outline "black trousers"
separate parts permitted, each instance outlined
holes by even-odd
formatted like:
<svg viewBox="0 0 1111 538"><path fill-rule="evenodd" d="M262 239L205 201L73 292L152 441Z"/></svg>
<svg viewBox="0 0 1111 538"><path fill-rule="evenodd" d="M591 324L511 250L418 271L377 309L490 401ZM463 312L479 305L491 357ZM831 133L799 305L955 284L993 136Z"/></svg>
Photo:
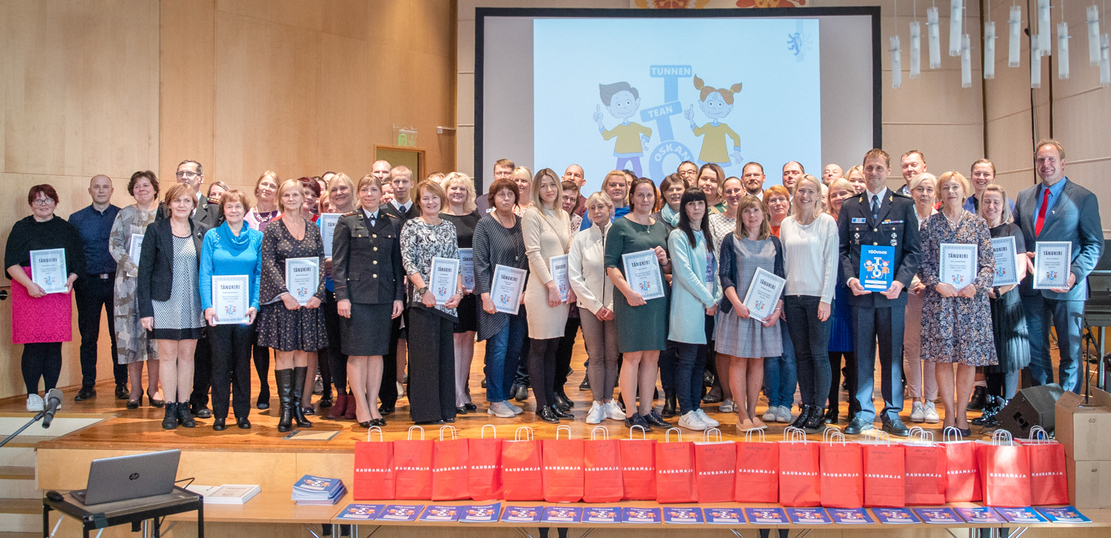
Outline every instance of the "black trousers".
<svg viewBox="0 0 1111 538"><path fill-rule="evenodd" d="M209 401L209 392L212 385L213 375L213 367L211 345L211 327L206 327L206 336L198 340L194 355L194 365L193 388L189 400L191 408L195 410L206 407Z"/></svg>
<svg viewBox="0 0 1111 538"><path fill-rule="evenodd" d="M397 367L397 360L398 342L400 338L402 319L408 319L409 309L406 309L402 316L392 319L388 353L383 356L383 373L379 393L379 399L382 407L393 408L398 398L396 373Z"/></svg>
<svg viewBox="0 0 1111 538"><path fill-rule="evenodd" d="M326 331L329 343L327 348L320 350L318 361L324 387L323 397L331 396L331 383L335 387L337 395L347 395L347 356L341 352L341 336L339 328L340 318L334 292L326 291L326 299L323 306L324 310Z"/></svg>
<svg viewBox="0 0 1111 538"><path fill-rule="evenodd" d="M61 350L62 346L61 342L53 342L49 343L34 343L24 344L21 362L21 368L26 388L28 394L36 394L38 390L39 379L42 378L45 392L56 387L60 374L62 361Z"/></svg>
<svg viewBox="0 0 1111 538"><path fill-rule="evenodd" d="M251 403L251 359L252 339L254 328L250 325L220 325L207 328L210 346L212 367L212 381L211 385L212 399L212 410L214 418L224 418L228 417L229 395L236 419L249 417Z"/></svg>
<svg viewBox="0 0 1111 538"><path fill-rule="evenodd" d="M570 368L574 344L580 325L580 317L569 317L565 325L565 332L563 337L559 340L559 344L556 353L556 367L553 388L559 388L566 384L567 380L567 373ZM577 312L577 307L573 307Z"/></svg>
<svg viewBox="0 0 1111 538"><path fill-rule="evenodd" d="M519 362L515 375L514 384L530 387L531 382L529 375L529 368L527 359L530 355L530 352L532 339L526 336L521 351L521 357L526 359Z"/></svg>
<svg viewBox="0 0 1111 538"><path fill-rule="evenodd" d="M92 389L96 382L96 365L101 313L102 309L107 312L107 325L111 343L111 354L113 369L113 376L116 384L127 384L127 365L119 365L116 334L114 324L114 277L101 279L95 276L85 276L77 279L74 284L75 297L78 317L78 327L81 339L80 350L80 360L82 376L82 388Z"/></svg>
<svg viewBox="0 0 1111 538"><path fill-rule="evenodd" d="M557 369L557 359L556 354L561 338L554 338L550 339L532 339L531 345L528 357L528 371L538 409L555 404L555 380Z"/></svg>
<svg viewBox="0 0 1111 538"><path fill-rule="evenodd" d="M860 407L854 396L857 392L856 369L856 361L854 352L837 352L829 351L828 355L831 371L831 383L828 395L828 409L838 409L841 385L842 357L844 358L844 368L848 373L845 378L847 389L850 416L855 415Z"/></svg>
<svg viewBox="0 0 1111 538"><path fill-rule="evenodd" d="M432 422L455 417L455 365L453 332L454 320L437 311L421 307L412 307L409 316L409 392L410 414L413 422Z"/></svg>

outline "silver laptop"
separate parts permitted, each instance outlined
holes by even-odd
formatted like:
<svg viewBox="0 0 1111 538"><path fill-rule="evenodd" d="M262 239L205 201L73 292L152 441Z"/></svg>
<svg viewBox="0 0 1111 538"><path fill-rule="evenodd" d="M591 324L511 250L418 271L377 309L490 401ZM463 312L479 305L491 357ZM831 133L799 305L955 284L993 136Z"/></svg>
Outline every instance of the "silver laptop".
<svg viewBox="0 0 1111 538"><path fill-rule="evenodd" d="M180 457L180 449L100 459L94 460L90 466L87 489L71 491L71 495L84 505L89 505L169 494L173 489Z"/></svg>

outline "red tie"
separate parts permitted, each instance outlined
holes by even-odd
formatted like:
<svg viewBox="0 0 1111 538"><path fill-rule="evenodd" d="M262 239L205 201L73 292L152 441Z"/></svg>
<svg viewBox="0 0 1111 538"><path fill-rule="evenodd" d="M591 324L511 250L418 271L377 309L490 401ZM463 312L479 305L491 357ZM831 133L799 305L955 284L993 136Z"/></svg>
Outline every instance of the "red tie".
<svg viewBox="0 0 1111 538"><path fill-rule="evenodd" d="M1048 205L1049 205L1049 196L1050 192L1048 187L1043 187L1043 199L1037 217L1035 224L1035 236L1037 237L1040 233L1043 227Z"/></svg>

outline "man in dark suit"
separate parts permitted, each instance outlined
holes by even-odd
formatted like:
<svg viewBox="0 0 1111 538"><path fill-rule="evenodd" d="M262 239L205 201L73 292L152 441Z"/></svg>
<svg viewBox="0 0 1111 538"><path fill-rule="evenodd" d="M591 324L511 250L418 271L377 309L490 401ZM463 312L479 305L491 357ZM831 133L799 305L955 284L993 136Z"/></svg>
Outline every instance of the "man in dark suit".
<svg viewBox="0 0 1111 538"><path fill-rule="evenodd" d="M881 413L882 429L890 434L905 437L909 431L899 418L903 405L902 362L905 305L907 301L906 290L918 269L920 253L917 219L912 199L887 189L886 182L890 168L889 154L877 148L869 151L864 157L863 170L866 180L866 191L844 201L839 217L841 277L852 293L850 300L857 368L857 401L861 409L846 428L845 434L857 434L872 429L876 414L872 399L873 393L876 346L878 339L881 373L881 390L885 405ZM866 291L858 279L862 245L894 246L892 265L893 281L885 292Z"/></svg>
<svg viewBox="0 0 1111 538"><path fill-rule="evenodd" d="M1102 255L1104 240L1097 198L1093 193L1065 177L1065 151L1057 140L1048 139L1037 142L1035 157L1035 171L1042 181L1018 193L1014 211L1015 222L1022 231L1027 248L1027 276L1020 285L1020 293L1028 325L1031 359L1030 369L1035 386L1054 382L1048 342L1050 327L1056 328L1060 355L1059 380L1063 389L1080 393L1083 378L1078 375L1081 345L1081 323L1085 301L1088 295L1086 278ZM1071 243L1071 266L1066 288L1033 289L1034 261L1037 241L1067 241Z"/></svg>
<svg viewBox="0 0 1111 538"><path fill-rule="evenodd" d="M404 370L407 353L407 322L403 327L403 322L407 320L408 310L406 306L405 313L392 321L389 353L383 357L383 373L379 396L381 403L379 410L383 415L390 415L394 410L396 401L399 397L397 386ZM418 201L413 200L411 196L413 189L412 172L407 166L399 165L390 170L390 182L394 189L393 200L380 206L382 212L398 218L400 222L399 229L409 220L420 216L421 212Z"/></svg>

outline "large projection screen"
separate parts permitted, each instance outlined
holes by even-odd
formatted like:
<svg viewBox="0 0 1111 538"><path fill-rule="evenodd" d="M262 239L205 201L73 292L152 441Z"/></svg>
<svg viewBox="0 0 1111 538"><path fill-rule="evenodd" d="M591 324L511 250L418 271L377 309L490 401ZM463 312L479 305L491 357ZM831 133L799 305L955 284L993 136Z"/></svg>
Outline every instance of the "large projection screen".
<svg viewBox="0 0 1111 538"><path fill-rule="evenodd" d="M659 182L684 160L721 163L728 176L740 176L743 162L758 161L767 169L766 187L780 182L779 167L794 159L817 177L826 162L853 166L868 149L881 145L879 11L877 7L682 11L660 10L518 9L480 8L476 10L475 173L480 189L490 181L494 161L505 157L534 171L548 166L560 174L570 164L580 164L586 172L585 194L598 190L606 171L628 168Z"/></svg>

